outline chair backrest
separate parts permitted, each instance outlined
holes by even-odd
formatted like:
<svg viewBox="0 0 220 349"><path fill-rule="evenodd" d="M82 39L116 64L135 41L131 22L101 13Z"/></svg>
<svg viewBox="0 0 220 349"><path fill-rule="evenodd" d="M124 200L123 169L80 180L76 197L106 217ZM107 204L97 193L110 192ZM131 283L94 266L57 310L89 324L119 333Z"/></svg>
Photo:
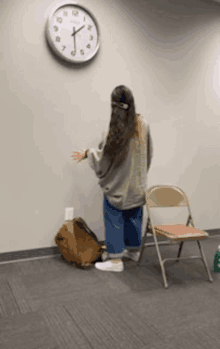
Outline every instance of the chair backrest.
<svg viewBox="0 0 220 349"><path fill-rule="evenodd" d="M185 193L179 188L175 186L171 185L158 185L150 187L146 193L146 197L147 203L148 208L159 207L188 207L189 211L190 210L189 203L188 199Z"/></svg>

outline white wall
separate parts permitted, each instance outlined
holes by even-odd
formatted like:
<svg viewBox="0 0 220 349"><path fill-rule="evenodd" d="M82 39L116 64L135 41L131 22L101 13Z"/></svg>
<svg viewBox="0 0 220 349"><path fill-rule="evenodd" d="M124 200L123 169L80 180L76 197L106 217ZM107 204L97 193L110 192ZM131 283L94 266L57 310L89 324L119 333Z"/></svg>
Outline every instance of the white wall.
<svg viewBox="0 0 220 349"><path fill-rule="evenodd" d="M184 189L190 198L195 224L202 229L220 228L220 190L219 186L220 172L220 119L220 5L211 1L187 0L147 0L143 1L121 0L83 0L79 3L86 6L96 15L101 31L101 45L99 54L88 67L72 69L64 66L53 58L45 43L44 30L47 17L57 1L1 0L0 17L3 29L0 34L3 50L1 50L0 77L2 85L1 102L0 150L1 166L0 226L1 236L0 253L12 251L54 246L54 236L64 221L64 207L75 207L75 216L82 216L100 239L104 239L104 227L102 207L102 193L98 186L96 177L87 163L74 164L71 158L72 150L97 146L103 128L108 126L110 118L110 93L117 84L129 85L134 94L137 111L146 117L150 123L154 146L154 157L148 179L148 186L159 184L174 184Z"/></svg>

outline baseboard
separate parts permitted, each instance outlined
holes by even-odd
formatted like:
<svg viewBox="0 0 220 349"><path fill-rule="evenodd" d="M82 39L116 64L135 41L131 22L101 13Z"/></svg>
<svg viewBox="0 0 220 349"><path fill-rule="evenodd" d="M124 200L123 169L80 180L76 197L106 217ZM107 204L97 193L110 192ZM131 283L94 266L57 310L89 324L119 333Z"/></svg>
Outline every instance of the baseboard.
<svg viewBox="0 0 220 349"><path fill-rule="evenodd" d="M39 258L49 257L57 255L60 255L60 251L58 247L59 246L54 246L50 247L37 249L26 250L9 252L4 253L0 253L0 263L6 263L21 260ZM205 231L209 233L210 237L220 236L220 229L211 229ZM101 244L105 244L105 241L101 241L100 240Z"/></svg>
<svg viewBox="0 0 220 349"><path fill-rule="evenodd" d="M27 259L41 258L54 256L56 255L60 255L60 251L57 245L52 247L43 248L27 250L17 251L10 252L0 253L0 263L7 262L22 260ZM104 246L105 242L106 241L100 241Z"/></svg>

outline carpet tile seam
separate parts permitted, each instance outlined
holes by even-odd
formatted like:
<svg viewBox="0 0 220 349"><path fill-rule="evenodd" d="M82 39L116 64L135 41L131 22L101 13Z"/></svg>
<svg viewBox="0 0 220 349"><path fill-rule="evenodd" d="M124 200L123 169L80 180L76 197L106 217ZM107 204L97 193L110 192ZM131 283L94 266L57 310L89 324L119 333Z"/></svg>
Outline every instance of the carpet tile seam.
<svg viewBox="0 0 220 349"><path fill-rule="evenodd" d="M135 310L131 308L127 303L126 306L128 308L129 308L130 313L131 311L131 316L134 317L135 315L136 320L136 324L138 323L139 325L143 325L143 321L144 322L146 326L146 318L143 317L139 315L139 317L136 313ZM154 325L153 326L152 322L148 322L148 319L147 321L147 325L149 329L153 329L154 333L154 334L158 336L158 332ZM162 339L161 337L160 339ZM160 338L160 335L159 336Z"/></svg>
<svg viewBox="0 0 220 349"><path fill-rule="evenodd" d="M88 340L85 334L82 330L78 325L77 323L69 311L67 310L65 306L63 307L65 311L69 316L71 319L71 320L78 329L79 332L82 333L88 344L91 349L93 349L93 347L89 341Z"/></svg>
<svg viewBox="0 0 220 349"><path fill-rule="evenodd" d="M52 310L54 309L47 308L47 312L49 310L51 310L50 315L53 315L51 316L47 317L44 310L43 315L48 326L51 334L55 339L59 346L62 345L60 346L64 347L67 337L66 335L65 337L65 333L63 330L62 332L60 331L59 322L60 319L57 313ZM59 332L59 336L58 334Z"/></svg>
<svg viewBox="0 0 220 349"><path fill-rule="evenodd" d="M101 326L100 329L100 330L102 333L103 338L105 336L106 338L106 336L110 337L108 339L109 341L112 340L114 341L114 337L112 336L110 332L106 333L105 332L105 328L104 330ZM95 320L94 323L96 323L96 324L100 322L98 321L101 321L99 317L98 318L98 314L94 314L96 315L93 315L93 320ZM78 311L78 316L82 314L80 313L82 312ZM74 308L74 312L76 309L77 308ZM100 336L100 333L99 334Z"/></svg>
<svg viewBox="0 0 220 349"><path fill-rule="evenodd" d="M128 327L137 339L138 340L141 342L142 342L143 345L146 345L146 342L139 338L139 336L132 330L131 326L126 323L123 322L123 318L120 319L122 320L121 323L119 318L118 323L118 325L123 324L127 329ZM111 319L110 314L109 315L107 308L106 310L106 314L108 317L110 322ZM154 331L154 335L157 336L158 336L158 335L157 331ZM136 315L132 309L132 313L134 316L134 314ZM113 321L115 322L115 317ZM131 308L130 309L131 311ZM117 317L116 318L117 320ZM141 324L142 326L142 323ZM121 330L121 327L120 328ZM153 333L152 334L153 336Z"/></svg>
<svg viewBox="0 0 220 349"><path fill-rule="evenodd" d="M6 289L9 289L9 292L7 293L7 297L11 298L9 297L11 296L13 300L12 304L11 302L10 305L13 305L14 303L15 307L15 308L18 313L19 314L15 314L17 315L21 314L19 312L19 308L16 300L12 291L11 290L10 286L7 279L6 280L5 285L2 286L5 286ZM8 315L7 311L7 307L4 306L5 314L7 315L4 317L9 317L14 315ZM1 296L1 299L4 305L4 303L3 298ZM7 302L6 305L8 304Z"/></svg>
<svg viewBox="0 0 220 349"><path fill-rule="evenodd" d="M73 340L72 335L73 337L74 333L69 331L69 328L65 327L63 327L63 323L60 319L58 314L56 310L55 311L49 307L48 306L47 311L50 315L49 317L45 314L45 310L43 311L44 315L44 316L52 334L52 336L56 335L56 339L62 347L62 349L65 344L67 344ZM59 305L60 306L56 308L63 311L66 316L67 314L67 313L63 307ZM77 339L77 349L81 349L81 346L79 341ZM58 332L62 334L58 338L57 340L57 335ZM90 342L88 347L93 349L93 348ZM78 330L77 326L74 327ZM60 321L62 325L61 327L60 325ZM58 325L58 330L56 329L57 327ZM56 316L56 321L55 319ZM75 326L75 321L74 324ZM81 334L81 329L80 332ZM75 340L76 342L76 337Z"/></svg>
<svg viewBox="0 0 220 349"><path fill-rule="evenodd" d="M21 310L15 296L11 287L9 280L7 278L7 283L11 292L13 299L15 302L17 306L19 313L20 314L21 314Z"/></svg>
<svg viewBox="0 0 220 349"><path fill-rule="evenodd" d="M55 317L56 317L56 313L55 311L55 316L53 310L51 308L47 308L46 310L44 309L38 312L42 313L43 316L47 325L52 336L53 337L55 337L55 339L58 344L59 345L64 345L63 340L63 336L55 336L54 334L54 330L56 335L59 331L59 327L58 328L58 332L55 327L59 326L59 318L57 319L58 321L56 321ZM47 311L51 311L49 315L51 316L45 316L48 314L45 314L47 309ZM53 325L55 324L56 326Z"/></svg>
<svg viewBox="0 0 220 349"><path fill-rule="evenodd" d="M30 304L29 305L29 295L30 296L28 291L27 289L20 279L19 277L19 282L20 280L23 287L23 290L24 288L26 293L25 296L27 296L28 296L28 297L25 297L25 301L24 299L21 299L19 302L17 299L21 293L20 288L19 291L17 294L17 298L16 295L14 292L16 292L15 289L13 289L11 284L12 280L11 281L9 276L8 281L8 283L12 293L13 293L14 298L15 298L18 305L19 311L20 309L20 314L23 314L33 312L33 310ZM20 302L24 303L24 308L22 309L20 305ZM25 308L28 310L24 310L24 313L23 310Z"/></svg>

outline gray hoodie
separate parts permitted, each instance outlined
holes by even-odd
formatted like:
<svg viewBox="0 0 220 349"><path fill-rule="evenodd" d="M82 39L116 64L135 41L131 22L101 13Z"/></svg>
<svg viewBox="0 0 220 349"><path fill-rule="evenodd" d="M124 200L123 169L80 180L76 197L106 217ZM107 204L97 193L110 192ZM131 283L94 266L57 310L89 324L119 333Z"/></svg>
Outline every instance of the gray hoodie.
<svg viewBox="0 0 220 349"><path fill-rule="evenodd" d="M104 194L110 203L112 205L116 208L122 210L128 210L137 207L143 206L146 202L145 194L147 189L147 175L151 162L153 154L152 138L151 137L149 125L142 117L139 124L139 129L143 142L139 143L138 140L133 137L130 141L129 150L125 159L116 170L114 163L110 167L107 159L103 157L104 146L105 146L107 139L107 133L103 134L102 140L97 149L92 148L88 150L87 154L90 167L95 171L96 175L99 179L99 184L102 189Z"/></svg>

